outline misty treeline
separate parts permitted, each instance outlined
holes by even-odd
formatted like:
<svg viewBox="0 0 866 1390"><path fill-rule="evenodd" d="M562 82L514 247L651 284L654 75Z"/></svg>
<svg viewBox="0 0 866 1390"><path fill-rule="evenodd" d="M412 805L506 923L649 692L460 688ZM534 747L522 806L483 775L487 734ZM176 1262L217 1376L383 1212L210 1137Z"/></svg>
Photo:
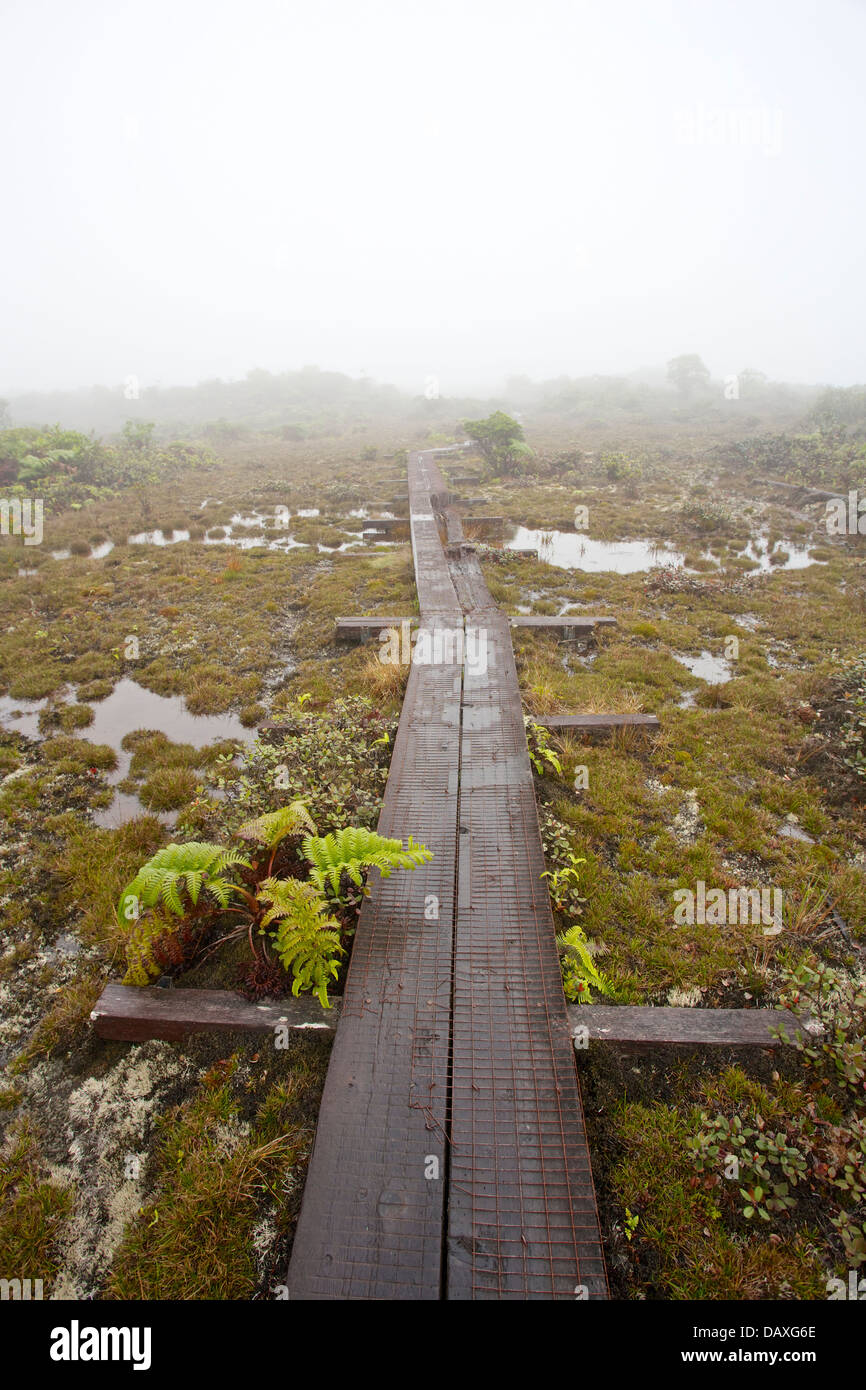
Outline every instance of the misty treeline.
<svg viewBox="0 0 866 1390"><path fill-rule="evenodd" d="M128 419L152 422L162 438L197 437L226 443L262 429L289 440L357 432L376 423L417 423L458 420L500 409L598 423L685 418L705 419L780 413L792 419L804 415L822 397L822 388L773 382L751 367L726 377L714 377L697 354L683 354L662 367L628 375L563 376L542 381L516 375L508 378L500 391L485 398L441 395L436 391L414 394L363 376L358 378L312 366L277 374L257 368L238 380L209 379L194 386L150 386L131 375L120 385L18 395L0 403L0 425L42 427L52 424L102 436L120 435ZM846 391L825 391L835 413L843 408Z"/></svg>
<svg viewBox="0 0 866 1390"><path fill-rule="evenodd" d="M208 381L194 387L148 388L130 395L121 387L33 395L0 402L0 489L9 496L38 489L51 507L74 506L105 491L150 482L214 462L221 446L266 437L288 441L345 436L352 449L374 428L392 426L406 437L441 443L469 434L494 473L529 473L559 468L558 459L539 456L525 441L524 425L544 431L547 423L580 431L618 431L633 442L639 426L671 422L721 435L718 447L729 461L794 481L838 487L866 486L866 387L824 388L773 383L753 368L718 381L696 354L684 354L656 372L533 381L528 377L510 376L500 396L486 399L415 395L371 380L313 368L276 374L256 369L237 381Z"/></svg>

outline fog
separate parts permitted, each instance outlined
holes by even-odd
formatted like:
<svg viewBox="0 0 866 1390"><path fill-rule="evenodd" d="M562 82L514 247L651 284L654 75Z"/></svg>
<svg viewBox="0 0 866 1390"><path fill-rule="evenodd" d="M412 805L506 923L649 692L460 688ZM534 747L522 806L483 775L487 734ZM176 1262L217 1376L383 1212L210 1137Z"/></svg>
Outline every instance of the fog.
<svg viewBox="0 0 866 1390"><path fill-rule="evenodd" d="M3 51L0 394L137 379L146 387L318 365L421 390L432 375L443 392L484 388L512 371L538 377L624 372L697 351L718 377L752 365L778 381L862 382L866 291L863 271L866 8L853 0L592 0L441 0L437 3L273 0L23 1L3 0L0 39Z"/></svg>

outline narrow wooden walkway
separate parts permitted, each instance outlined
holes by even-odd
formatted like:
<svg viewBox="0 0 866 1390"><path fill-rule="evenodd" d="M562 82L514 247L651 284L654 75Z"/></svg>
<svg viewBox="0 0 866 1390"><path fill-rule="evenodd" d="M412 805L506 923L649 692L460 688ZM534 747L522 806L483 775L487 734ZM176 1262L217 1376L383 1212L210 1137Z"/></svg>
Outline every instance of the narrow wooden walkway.
<svg viewBox="0 0 866 1390"><path fill-rule="evenodd" d="M579 1091L547 893L540 877L544 864L508 619L494 605L471 547L455 546L450 562L442 547L436 515L451 499L431 452L409 457L410 524L422 631L458 631L466 637L451 664L412 664L379 829L402 838L411 833L433 849L435 860L417 871L376 882L359 921L288 1278L292 1298L527 1299L606 1297L606 1277Z"/></svg>

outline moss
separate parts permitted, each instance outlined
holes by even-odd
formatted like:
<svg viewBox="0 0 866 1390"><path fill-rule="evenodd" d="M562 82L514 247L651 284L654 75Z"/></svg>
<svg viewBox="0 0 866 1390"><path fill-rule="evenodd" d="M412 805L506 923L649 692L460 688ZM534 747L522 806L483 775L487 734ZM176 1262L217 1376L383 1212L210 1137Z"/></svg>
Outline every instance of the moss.
<svg viewBox="0 0 866 1390"><path fill-rule="evenodd" d="M6 1277L44 1280L43 1294L47 1297L59 1267L58 1241L73 1204L73 1195L50 1180L46 1166L40 1156L36 1133L26 1121L16 1129L6 1150L0 1158L0 1261Z"/></svg>
<svg viewBox="0 0 866 1390"><path fill-rule="evenodd" d="M297 1214L300 1182L311 1142L315 1107L324 1077L325 1049L295 1041L282 1055L268 1052L266 1064L257 1053L242 1067L237 1053L210 1069L194 1099L173 1108L159 1123L153 1189L139 1219L130 1226L115 1257L107 1295L116 1299L250 1299L261 1281L251 1237L265 1207L277 1235L289 1233ZM273 1283L281 1282L281 1270L273 1269Z"/></svg>
<svg viewBox="0 0 866 1390"><path fill-rule="evenodd" d="M84 701L100 701L108 697L112 693L113 684L110 680L96 679L78 686L77 699Z"/></svg>
<svg viewBox="0 0 866 1390"><path fill-rule="evenodd" d="M160 731L142 730L131 731L121 739L121 747L128 752L132 752L129 774L135 781L161 769L176 770L198 768L208 760L208 752L188 744L175 743Z"/></svg>
<svg viewBox="0 0 866 1390"><path fill-rule="evenodd" d="M159 812L178 809L191 799L195 793L197 778L194 772L185 768L161 768L151 773L139 792L139 797L142 803L147 809Z"/></svg>
<svg viewBox="0 0 866 1390"><path fill-rule="evenodd" d="M97 745L86 740L57 736L44 742L41 749L42 757L50 763L63 763L83 772L92 767L102 771L114 769L117 765L117 754L110 745Z"/></svg>
<svg viewBox="0 0 866 1390"><path fill-rule="evenodd" d="M165 829L154 817L140 817L112 830L84 825L73 816L62 827L55 824L55 830L66 830L65 845L48 860L61 886L57 904L59 912L76 920L76 931L88 942L104 945L109 958L125 948L125 934L115 917L115 906L123 888L134 876L141 864L165 841Z"/></svg>
<svg viewBox="0 0 866 1390"><path fill-rule="evenodd" d="M105 980L101 975L84 973L62 985L54 997L47 1013L42 1017L27 1044L12 1065L13 1072L23 1071L36 1059L63 1050L67 1050L80 1040L88 1027L92 1010L104 986Z"/></svg>

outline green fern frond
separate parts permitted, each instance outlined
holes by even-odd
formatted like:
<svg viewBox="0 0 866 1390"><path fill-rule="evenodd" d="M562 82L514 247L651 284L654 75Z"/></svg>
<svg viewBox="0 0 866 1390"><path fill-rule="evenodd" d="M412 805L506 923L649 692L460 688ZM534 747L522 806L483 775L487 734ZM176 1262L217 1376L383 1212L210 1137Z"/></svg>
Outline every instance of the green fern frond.
<svg viewBox="0 0 866 1390"><path fill-rule="evenodd" d="M153 958L152 947L159 936L176 929L176 919L184 917L192 907L198 907L203 893L208 894L220 908L225 908L238 888L225 874L237 867L249 867L249 860L237 851L206 842L165 845L143 866L122 893L117 908L117 919L127 932L127 974L124 982L145 985L159 974L159 968Z"/></svg>
<svg viewBox="0 0 866 1390"><path fill-rule="evenodd" d="M579 925L574 925L565 932L557 936L557 943L560 950L564 992L571 1002L589 1002L591 987L606 995L612 992L611 982L599 971L589 950L584 932Z"/></svg>
<svg viewBox="0 0 866 1390"><path fill-rule="evenodd" d="M261 921L262 931L277 920L278 926L274 938L274 946L284 968L293 974L293 993L296 997L302 990L312 990L324 1008L330 1007L327 992L328 981L338 974L338 956L344 953L340 940L340 923L329 913L327 903L313 883L290 879L269 878L263 882L257 896L260 902L270 904Z"/></svg>
<svg viewBox="0 0 866 1390"><path fill-rule="evenodd" d="M269 848L273 849L283 838L300 834L304 831L315 836L317 828L304 802L297 799L289 805L261 815L241 826L236 832L239 837L265 844Z"/></svg>
<svg viewBox="0 0 866 1390"><path fill-rule="evenodd" d="M250 868L250 861L240 850L233 848L226 848L213 863L209 872L215 876L220 877L229 869L240 866Z"/></svg>
<svg viewBox="0 0 866 1390"><path fill-rule="evenodd" d="M319 890L329 884L334 895L338 894L341 877L344 871L358 887L362 884L362 871L377 868L383 877L388 877L395 868L412 869L433 858L433 854L410 837L406 849L400 840L386 838L364 827L346 827L325 836L307 836L303 842L303 853L312 867L310 878Z"/></svg>

